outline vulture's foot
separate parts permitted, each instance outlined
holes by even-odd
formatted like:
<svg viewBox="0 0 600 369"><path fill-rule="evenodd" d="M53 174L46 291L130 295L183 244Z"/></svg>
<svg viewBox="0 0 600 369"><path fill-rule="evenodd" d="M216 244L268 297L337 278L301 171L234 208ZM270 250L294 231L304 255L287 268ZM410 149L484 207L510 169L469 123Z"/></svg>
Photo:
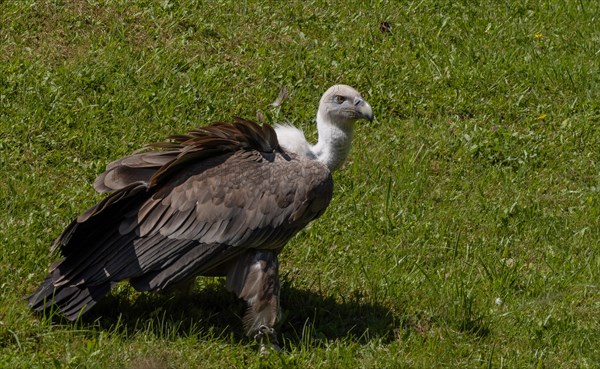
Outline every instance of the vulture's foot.
<svg viewBox="0 0 600 369"><path fill-rule="evenodd" d="M276 333L274 329L265 325L260 325L257 332L254 336L254 338L257 342L262 343L266 342L268 343L272 342L276 343L277 341Z"/></svg>
<svg viewBox="0 0 600 369"><path fill-rule="evenodd" d="M265 325L261 325L258 329L258 332L254 335L254 339L259 343L260 347L260 353L262 356L269 355L270 349L278 352L282 352L282 350L278 344L277 335L275 330L271 327Z"/></svg>

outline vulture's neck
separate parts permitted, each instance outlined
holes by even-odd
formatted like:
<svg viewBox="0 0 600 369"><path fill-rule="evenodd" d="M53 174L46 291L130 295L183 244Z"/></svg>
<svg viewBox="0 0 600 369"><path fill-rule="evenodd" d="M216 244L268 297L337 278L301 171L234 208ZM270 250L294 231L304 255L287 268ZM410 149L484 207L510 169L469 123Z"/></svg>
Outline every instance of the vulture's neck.
<svg viewBox="0 0 600 369"><path fill-rule="evenodd" d="M338 123L332 122L327 119L319 112L317 119L318 141L316 145L312 146L312 151L318 160L326 164L330 171L334 171L342 165L349 153L353 136L353 123L349 122Z"/></svg>

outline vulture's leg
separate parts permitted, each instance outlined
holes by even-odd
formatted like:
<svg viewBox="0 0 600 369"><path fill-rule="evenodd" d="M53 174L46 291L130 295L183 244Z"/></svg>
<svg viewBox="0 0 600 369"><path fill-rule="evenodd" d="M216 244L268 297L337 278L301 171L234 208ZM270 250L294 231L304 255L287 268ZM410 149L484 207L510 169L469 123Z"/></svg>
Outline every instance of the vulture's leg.
<svg viewBox="0 0 600 369"><path fill-rule="evenodd" d="M276 333L273 327L280 315L279 296L280 286L278 276L278 262L277 255L274 251L266 250L253 250L238 259L228 273L227 278L227 287L248 303L248 310L244 317L244 323L247 335L255 338L261 345L261 353L266 353L266 344L278 350Z"/></svg>

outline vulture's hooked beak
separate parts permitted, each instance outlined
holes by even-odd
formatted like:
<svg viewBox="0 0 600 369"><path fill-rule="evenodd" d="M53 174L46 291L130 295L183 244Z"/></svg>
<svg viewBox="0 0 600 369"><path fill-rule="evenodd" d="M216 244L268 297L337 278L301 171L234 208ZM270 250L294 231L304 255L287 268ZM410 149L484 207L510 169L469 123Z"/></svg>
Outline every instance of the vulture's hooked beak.
<svg viewBox="0 0 600 369"><path fill-rule="evenodd" d="M362 99L363 98L356 97L354 100L354 107L360 118L368 119L370 122L373 121L374 115L373 117L373 112L372 108L369 103Z"/></svg>

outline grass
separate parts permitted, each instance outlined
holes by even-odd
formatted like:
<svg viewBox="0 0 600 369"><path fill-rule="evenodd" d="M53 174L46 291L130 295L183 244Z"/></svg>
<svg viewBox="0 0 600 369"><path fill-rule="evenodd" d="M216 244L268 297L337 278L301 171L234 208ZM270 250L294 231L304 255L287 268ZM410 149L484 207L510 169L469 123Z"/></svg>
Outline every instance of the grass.
<svg viewBox="0 0 600 369"><path fill-rule="evenodd" d="M472 368L593 368L600 364L600 62L599 4L592 1L393 1L212 2L179 1L4 0L0 6L0 368L131 368L247 367L350 368L443 367ZM33 315L22 299L40 283L51 260L49 245L71 219L100 199L90 184L107 163L163 136L234 116L255 117L260 110L268 122L289 121L303 128L314 139L314 113L321 93L334 82L354 85L375 108L376 121L358 126L352 156L343 169L335 174L336 196L325 215L289 243L281 256L283 321L279 329L285 353L259 357L257 347L240 333L244 304L226 292L220 279L200 279L192 297L138 294L122 284L89 317L73 325L54 317ZM269 106L284 85L292 98L277 108ZM379 28L387 20L392 32Z"/></svg>

